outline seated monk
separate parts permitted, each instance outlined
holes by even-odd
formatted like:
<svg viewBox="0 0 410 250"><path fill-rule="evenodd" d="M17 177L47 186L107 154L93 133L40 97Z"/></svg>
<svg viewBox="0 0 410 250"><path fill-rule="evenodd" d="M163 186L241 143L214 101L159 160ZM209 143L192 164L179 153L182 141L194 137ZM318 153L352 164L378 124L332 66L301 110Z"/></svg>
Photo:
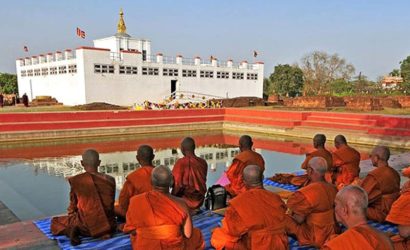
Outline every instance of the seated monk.
<svg viewBox="0 0 410 250"><path fill-rule="evenodd" d="M130 200L132 196L146 192L152 190L151 179L151 174L154 167L152 163L155 156L153 152L153 148L148 145L141 145L138 149L136 158L141 166L129 174L128 175L120 193L119 198L119 204L115 206L115 211L118 216L125 217L129 204Z"/></svg>
<svg viewBox="0 0 410 250"><path fill-rule="evenodd" d="M265 167L265 163L263 157L258 153L252 150L253 142L251 137L247 135L242 135L239 140L239 146L240 152L233 160L232 164L228 169L226 173L229 180L230 184L226 185L225 187L229 194L233 197L246 190L245 186L243 182L243 170L246 166L251 165L256 165L260 167L263 174Z"/></svg>
<svg viewBox="0 0 410 250"><path fill-rule="evenodd" d="M195 156L195 143L193 139L189 137L185 137L181 143L181 150L184 157L180 159L176 162L172 171L174 178L174 183L172 191L172 194L183 199L191 210L199 209L202 205L204 200L207 189L206 185L207 173L207 169L208 167L206 161L199 157Z"/></svg>
<svg viewBox="0 0 410 250"><path fill-rule="evenodd" d="M390 156L390 151L388 147L378 146L374 148L371 154L371 159L373 166L377 168L370 172L361 183L361 187L367 192L369 201L369 206L367 210L367 219L374 220L380 222L384 221L394 201L398 198L400 190L400 176L397 171L392 168L387 164Z"/></svg>
<svg viewBox="0 0 410 250"><path fill-rule="evenodd" d="M350 185L355 179L359 177L360 169L359 164L360 166L360 153L353 148L347 145L346 138L342 135L337 135L334 140L334 144L337 149L332 153L333 165L335 176L334 176L336 187L339 189L346 185Z"/></svg>
<svg viewBox="0 0 410 250"><path fill-rule="evenodd" d="M102 173L98 173L98 167L100 163L99 154L94 150L90 149L83 152L81 164L87 172L68 178L71 187L70 196L70 204L68 208L68 216L53 217L51 221L51 231L53 235L67 235L70 239L72 245L77 245L81 243L79 236L85 236L109 238L116 228L116 224L114 212L114 200L116 187L114 178L108 175Z"/></svg>
<svg viewBox="0 0 410 250"><path fill-rule="evenodd" d="M334 237L330 240L326 242L322 249L337 250L378 249L388 250L393 248L392 244L388 237L382 232L381 232L367 224L366 215L366 210L368 206L368 202L367 193L360 186L350 185L345 187L337 194L335 202L335 212L336 220L344 225L348 229L343 233Z"/></svg>
<svg viewBox="0 0 410 250"><path fill-rule="evenodd" d="M398 250L406 250L410 249L410 180L403 185L401 190L401 194L399 198L394 202L389 213L386 218L386 221L393 223L398 225L399 235L394 235L391 239L393 242L394 248ZM409 167L403 171L403 175L410 178L410 167Z"/></svg>
<svg viewBox="0 0 410 250"><path fill-rule="evenodd" d="M301 246L309 245L310 246L321 247L329 237L337 232L338 227L334 218L334 201L336 196L337 190L332 184L326 182L324 178L327 171L327 163L325 159L321 157L315 157L310 159L307 166L307 171L310 182L308 185L300 189L291 196L288 199L287 205L291 213L288 217L287 228L288 233L296 236Z"/></svg>
<svg viewBox="0 0 410 250"><path fill-rule="evenodd" d="M313 145L316 150L310 153L306 154L306 157L304 161L301 166L301 168L306 170L308 165L308 162L314 157L321 157L325 159L327 163L327 172L325 176L325 180L330 183L332 183L332 169L331 169L333 161L332 160L332 154L325 147L326 140L326 136L323 134L316 134L313 139ZM299 182L302 182L303 180L308 181L308 179L306 175L304 176L296 176L300 179ZM305 186L307 183L306 181Z"/></svg>
<svg viewBox="0 0 410 250"><path fill-rule="evenodd" d="M173 179L171 170L168 167L160 166L153 169L151 179L153 190L133 197L132 196L126 218L126 223L124 227L124 232L131 233L131 241L133 249L155 250L160 249L204 249L205 245L201 231L193 227L188 208L183 200L170 194L169 190L172 185Z"/></svg>
<svg viewBox="0 0 410 250"><path fill-rule="evenodd" d="M211 239L211 244L216 250L227 249L288 249L288 240L285 229L286 215L286 206L278 195L263 188L263 176L260 167L255 165L248 165L243 172L243 180L247 190L232 199L225 213L225 217L222 221L222 227L214 229Z"/></svg>

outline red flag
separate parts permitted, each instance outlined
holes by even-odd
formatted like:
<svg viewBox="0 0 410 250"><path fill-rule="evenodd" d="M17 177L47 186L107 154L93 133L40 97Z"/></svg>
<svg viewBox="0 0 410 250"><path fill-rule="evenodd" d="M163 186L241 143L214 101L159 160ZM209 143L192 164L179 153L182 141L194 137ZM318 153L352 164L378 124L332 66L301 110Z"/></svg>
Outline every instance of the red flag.
<svg viewBox="0 0 410 250"><path fill-rule="evenodd" d="M86 34L84 33L86 32L77 27L76 32L77 30L77 36L83 38L81 39L85 39Z"/></svg>
<svg viewBox="0 0 410 250"><path fill-rule="evenodd" d="M25 52L28 52L28 48L29 47L25 46L23 48Z"/></svg>
<svg viewBox="0 0 410 250"><path fill-rule="evenodd" d="M253 56L256 58L258 55L258 53L255 49L253 52Z"/></svg>

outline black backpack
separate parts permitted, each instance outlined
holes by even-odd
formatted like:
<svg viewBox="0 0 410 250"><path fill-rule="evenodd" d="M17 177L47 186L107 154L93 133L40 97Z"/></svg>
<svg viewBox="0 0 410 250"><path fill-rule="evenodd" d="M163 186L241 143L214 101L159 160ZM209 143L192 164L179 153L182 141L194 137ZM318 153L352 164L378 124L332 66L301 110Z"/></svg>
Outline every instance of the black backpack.
<svg viewBox="0 0 410 250"><path fill-rule="evenodd" d="M208 188L205 199L205 208L209 210L216 210L221 208L225 208L227 205L227 193L226 189L222 186L218 184L214 185L209 188Z"/></svg>

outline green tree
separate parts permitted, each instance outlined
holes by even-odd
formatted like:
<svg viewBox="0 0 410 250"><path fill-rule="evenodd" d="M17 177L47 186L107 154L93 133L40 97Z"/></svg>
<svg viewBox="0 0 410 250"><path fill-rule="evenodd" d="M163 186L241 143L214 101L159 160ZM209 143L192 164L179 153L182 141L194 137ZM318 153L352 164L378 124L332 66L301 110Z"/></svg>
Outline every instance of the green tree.
<svg viewBox="0 0 410 250"><path fill-rule="evenodd" d="M303 72L305 82L304 86L305 86L304 90L307 95L330 94L331 90L329 84L337 79L342 79L349 82L355 71L355 67L351 64L347 63L345 59L340 57L336 54L331 55L321 51L315 51L309 54L308 54L301 59L301 68Z"/></svg>
<svg viewBox="0 0 410 250"><path fill-rule="evenodd" d="M267 96L268 96L272 94L272 84L270 80L268 79L270 78L264 78L263 85L263 94Z"/></svg>
<svg viewBox="0 0 410 250"><path fill-rule="evenodd" d="M4 73L0 73L0 92L7 93L5 94L10 94L17 93L18 91L17 79L17 75L13 74Z"/></svg>
<svg viewBox="0 0 410 250"><path fill-rule="evenodd" d="M330 83L330 87L331 93L332 95L341 96L346 96L351 95L354 91L354 86L352 82L347 81L344 79L336 79Z"/></svg>
<svg viewBox="0 0 410 250"><path fill-rule="evenodd" d="M394 76L397 77L401 76L400 70L398 69L393 69L392 72L389 73L390 76Z"/></svg>
<svg viewBox="0 0 410 250"><path fill-rule="evenodd" d="M410 57L409 55L406 59L401 62L400 63L400 69L401 75L403 78L403 82L410 83Z"/></svg>
<svg viewBox="0 0 410 250"><path fill-rule="evenodd" d="M353 84L354 88L354 93L360 95L368 95L366 94L372 95L376 94L380 92L379 85L375 82L368 80L367 76L360 74L358 75L360 76L354 77L354 79L351 83Z"/></svg>
<svg viewBox="0 0 410 250"><path fill-rule="evenodd" d="M270 81L271 81L274 92L282 96L287 96L294 97L300 95L302 92L304 82L302 70L296 66L291 66L287 64L282 65L280 64L274 67L274 71L270 76Z"/></svg>

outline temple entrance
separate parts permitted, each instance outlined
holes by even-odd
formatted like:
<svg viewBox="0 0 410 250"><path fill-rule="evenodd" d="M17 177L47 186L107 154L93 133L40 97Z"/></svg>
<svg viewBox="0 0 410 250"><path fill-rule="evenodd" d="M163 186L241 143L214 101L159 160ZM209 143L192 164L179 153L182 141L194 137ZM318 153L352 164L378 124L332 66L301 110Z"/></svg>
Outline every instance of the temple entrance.
<svg viewBox="0 0 410 250"><path fill-rule="evenodd" d="M177 80L171 80L171 95L174 99L175 98L175 94L176 88Z"/></svg>

